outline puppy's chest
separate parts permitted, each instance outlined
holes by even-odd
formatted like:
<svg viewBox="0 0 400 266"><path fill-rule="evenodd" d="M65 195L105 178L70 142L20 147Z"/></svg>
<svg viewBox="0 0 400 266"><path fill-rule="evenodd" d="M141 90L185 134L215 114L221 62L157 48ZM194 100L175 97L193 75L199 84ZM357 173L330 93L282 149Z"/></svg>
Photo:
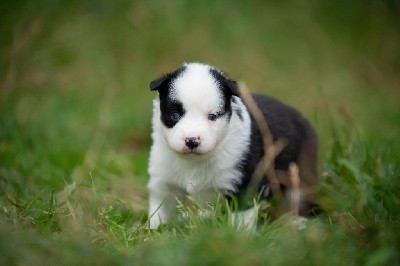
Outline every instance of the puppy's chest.
<svg viewBox="0 0 400 266"><path fill-rule="evenodd" d="M206 191L217 191L223 193L235 190L235 184L239 182L241 177L240 173L233 165L228 163L208 162L183 162L177 164L171 172L171 180L189 194L194 195L202 193Z"/></svg>

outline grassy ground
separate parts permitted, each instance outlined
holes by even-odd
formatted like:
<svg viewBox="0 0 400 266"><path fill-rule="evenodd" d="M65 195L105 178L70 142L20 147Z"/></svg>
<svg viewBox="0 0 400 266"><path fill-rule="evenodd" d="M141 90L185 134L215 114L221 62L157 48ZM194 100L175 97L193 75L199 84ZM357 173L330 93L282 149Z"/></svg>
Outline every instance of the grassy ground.
<svg viewBox="0 0 400 266"><path fill-rule="evenodd" d="M400 33L400 7L397 1L322 2L312 1L111 1L2 1L0 8L0 265L106 264L195 265L214 264L228 265L289 264L367 265L400 264L400 199L397 194L400 189ZM148 90L149 81L159 74L175 68L185 61L200 61L210 63L228 72L235 79L245 81L252 90L267 93L299 108L313 123L320 135L320 203L326 211L324 215L309 221L306 230L298 231L291 226L289 215L285 215L278 220L265 222L251 235L230 229L223 214L204 220L192 214L187 220L177 221L153 233L146 229L146 201L147 159L150 143L151 100L155 95Z"/></svg>

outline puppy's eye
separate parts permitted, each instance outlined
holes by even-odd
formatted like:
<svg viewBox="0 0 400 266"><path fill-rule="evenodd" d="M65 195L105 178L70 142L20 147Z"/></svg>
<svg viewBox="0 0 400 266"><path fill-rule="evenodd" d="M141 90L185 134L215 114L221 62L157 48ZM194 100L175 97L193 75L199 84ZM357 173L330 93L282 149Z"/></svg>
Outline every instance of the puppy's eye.
<svg viewBox="0 0 400 266"><path fill-rule="evenodd" d="M209 114L208 116L208 120L212 121L216 121L217 117L217 115L215 114Z"/></svg>
<svg viewBox="0 0 400 266"><path fill-rule="evenodd" d="M177 112L173 112L170 114L170 118L174 121L176 121L180 120L181 116L181 113Z"/></svg>

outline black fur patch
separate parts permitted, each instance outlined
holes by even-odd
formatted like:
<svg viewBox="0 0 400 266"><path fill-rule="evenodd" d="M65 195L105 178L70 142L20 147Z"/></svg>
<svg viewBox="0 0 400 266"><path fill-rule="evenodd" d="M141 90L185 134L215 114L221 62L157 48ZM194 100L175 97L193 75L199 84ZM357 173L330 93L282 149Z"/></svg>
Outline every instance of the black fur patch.
<svg viewBox="0 0 400 266"><path fill-rule="evenodd" d="M175 112L179 113L182 118L185 113L182 103L172 97L171 96L171 92L172 88L171 83L177 78L185 71L186 67L182 66L173 72L163 75L150 83L150 90L158 90L159 94L161 115L161 120L167 128L172 128L180 121L171 119L171 114Z"/></svg>
<svg viewBox="0 0 400 266"><path fill-rule="evenodd" d="M287 141L287 144L283 151L275 158L275 169L282 170L288 170L290 162L296 162L303 143L311 126L305 118L295 109L271 97L262 95L253 95L256 102L266 119L274 141L281 137ZM258 163L264 154L263 141L259 130L251 113L251 135L249 151L245 154L241 163L237 166L242 173L242 183L237 185L237 192L235 196L239 197L246 189L249 184L252 175ZM266 176L261 183L259 188L268 187Z"/></svg>
<svg viewBox="0 0 400 266"><path fill-rule="evenodd" d="M171 117L172 113L177 112L180 114L181 118L184 116L185 112L182 103L176 100L172 100L167 97L163 97L162 99L160 95L160 103L161 116L161 120L166 127L168 128L172 128L180 121L178 120L173 120Z"/></svg>

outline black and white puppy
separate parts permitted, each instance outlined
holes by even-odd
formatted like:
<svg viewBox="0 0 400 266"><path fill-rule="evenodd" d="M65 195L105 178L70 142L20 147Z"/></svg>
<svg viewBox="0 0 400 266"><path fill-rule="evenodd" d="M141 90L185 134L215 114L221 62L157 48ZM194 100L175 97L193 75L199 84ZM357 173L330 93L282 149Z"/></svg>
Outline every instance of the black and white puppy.
<svg viewBox="0 0 400 266"><path fill-rule="evenodd" d="M148 188L150 193L149 206L150 228L155 229L162 223L166 223L176 210L176 199L189 195L200 201L212 200L218 192L228 197L233 196L240 197L248 186L254 170L264 153L262 139L257 125L239 95L237 83L221 71L211 66L199 63L188 63L170 73L153 80L150 84L150 90L159 92L153 103L152 136L153 144L151 148L149 167L150 178ZM318 142L316 133L306 119L296 110L268 96L254 95L254 98L265 116L274 139L283 138L288 142L285 148L275 159L275 167L277 172L287 173L290 162L297 162L302 182L311 186L317 182L317 171L316 167ZM240 223L251 225L258 210L257 205L238 216ZM264 191L263 195L267 197L270 191L266 177L258 186ZM283 190L286 184L281 184ZM306 197L302 197L306 203Z"/></svg>

